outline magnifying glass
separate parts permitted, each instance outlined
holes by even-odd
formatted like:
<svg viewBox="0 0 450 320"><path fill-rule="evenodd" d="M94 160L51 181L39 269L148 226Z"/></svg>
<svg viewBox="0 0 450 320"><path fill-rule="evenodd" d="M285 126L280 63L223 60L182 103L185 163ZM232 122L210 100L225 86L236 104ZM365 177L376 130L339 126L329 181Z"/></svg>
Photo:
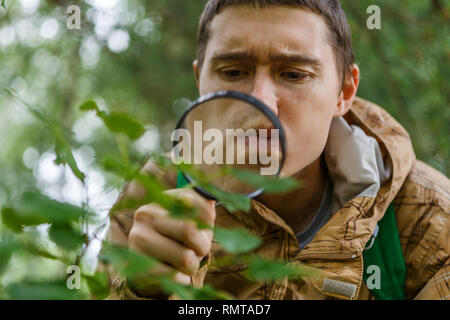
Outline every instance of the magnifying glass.
<svg viewBox="0 0 450 320"><path fill-rule="evenodd" d="M183 163L189 165L190 170L182 170L182 174L188 183L192 183L197 191L207 199L218 200L213 194L212 188L222 191L246 196L252 198L259 196L264 190L247 181L242 173L247 172L252 175L279 176L284 163L285 147L285 134L281 124L276 115L261 101L245 93L233 91L219 91L204 95L191 104L180 119L172 136L173 146L171 157L175 163Z"/></svg>

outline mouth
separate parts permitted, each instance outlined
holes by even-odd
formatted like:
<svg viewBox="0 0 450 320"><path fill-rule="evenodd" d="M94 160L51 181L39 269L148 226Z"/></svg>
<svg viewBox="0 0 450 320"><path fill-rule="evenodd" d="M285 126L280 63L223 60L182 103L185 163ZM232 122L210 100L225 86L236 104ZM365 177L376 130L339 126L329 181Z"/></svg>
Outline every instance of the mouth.
<svg viewBox="0 0 450 320"><path fill-rule="evenodd" d="M272 147L276 143L272 140L276 138L272 135L274 128L272 127L261 126L257 127L251 127L243 131L246 133L248 129L253 129L254 135L253 133L249 135L244 135L245 145L248 149L249 152L253 151L255 152L265 148L269 154Z"/></svg>
<svg viewBox="0 0 450 320"><path fill-rule="evenodd" d="M255 130L256 134L256 136L258 139L267 137L268 140L271 139L273 130L277 130L272 126L267 126L261 125L263 126L252 126L244 129L244 132L247 132L247 130L251 129Z"/></svg>
<svg viewBox="0 0 450 320"><path fill-rule="evenodd" d="M260 135L264 135L265 132L267 137L271 137L272 131L272 130L276 129L271 125L263 124L262 123L260 124L251 125L244 127L243 128L244 132L246 132L249 130L255 130L256 132L256 136L259 137Z"/></svg>
<svg viewBox="0 0 450 320"><path fill-rule="evenodd" d="M236 159L236 164L244 165L251 169L265 167L279 154L279 138L278 129L276 129L272 126L268 126L264 123L259 125L255 125L243 127L239 130L239 134L233 136L234 144L229 145L231 154L237 159L242 159L243 163Z"/></svg>

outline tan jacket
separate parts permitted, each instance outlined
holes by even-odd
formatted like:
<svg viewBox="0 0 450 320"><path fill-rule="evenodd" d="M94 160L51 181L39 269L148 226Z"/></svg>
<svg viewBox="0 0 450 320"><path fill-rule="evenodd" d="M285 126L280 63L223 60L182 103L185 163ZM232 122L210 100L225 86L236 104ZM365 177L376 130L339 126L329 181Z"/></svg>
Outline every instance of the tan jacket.
<svg viewBox="0 0 450 320"><path fill-rule="evenodd" d="M193 279L194 285L201 286L204 281L218 289L223 290L240 299L374 299L363 280L363 251L373 232L377 223L383 216L390 203L394 203L398 230L407 269L406 299L450 299L450 219L450 182L447 177L416 159L408 133L384 109L360 98L356 98L350 111L345 117L346 122L362 129L366 135L375 138L378 143L384 162L390 164L390 177L380 185L376 194L372 196L362 195L354 197L344 204L319 231L308 245L302 251L291 228L274 212L254 199L250 215L218 211L216 225L232 228L243 227L264 240L257 252L265 257L287 261L293 264L302 263L321 269L323 277L310 279L285 280L269 283L255 283L247 281L239 274L247 267L243 265L212 266L215 259L224 253L214 242L209 262ZM126 245L128 233L133 223L133 212L113 212L108 238L118 244ZM112 275L111 283L112 289L111 299L140 299L128 289L124 280ZM333 288L323 283L334 279L345 286L350 285L352 293ZM137 185L129 185L122 194L141 192ZM159 172L172 187L176 185L175 177Z"/></svg>

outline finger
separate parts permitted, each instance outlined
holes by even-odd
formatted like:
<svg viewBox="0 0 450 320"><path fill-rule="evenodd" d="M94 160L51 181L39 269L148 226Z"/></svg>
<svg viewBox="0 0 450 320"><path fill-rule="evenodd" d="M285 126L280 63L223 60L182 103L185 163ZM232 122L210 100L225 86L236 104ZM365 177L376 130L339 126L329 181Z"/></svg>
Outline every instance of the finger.
<svg viewBox="0 0 450 320"><path fill-rule="evenodd" d="M198 256L203 257L207 255L211 248L211 240L213 238L209 235L213 232L210 230L201 230L197 228L195 222L191 221L173 219L165 216L159 216L153 221L153 225L156 231L162 234L178 241L184 244L195 251Z"/></svg>
<svg viewBox="0 0 450 320"><path fill-rule="evenodd" d="M134 217L135 221L143 222L144 223L149 224L151 225L153 221L156 216L166 216L168 215L168 211L163 208L159 205L155 203L151 203L142 206L138 208L135 212Z"/></svg>
<svg viewBox="0 0 450 320"><path fill-rule="evenodd" d="M176 282L183 285L190 285L191 283L191 277L188 275L179 271L178 271L167 265L161 263L151 270L154 275L172 275L171 278Z"/></svg>
<svg viewBox="0 0 450 320"><path fill-rule="evenodd" d="M165 191L166 194L176 197L185 201L190 205L194 207L199 209L199 215L200 220L206 223L210 226L213 226L215 218L215 201L207 200L203 197L193 190L189 189L174 189L172 190Z"/></svg>
<svg viewBox="0 0 450 320"><path fill-rule="evenodd" d="M150 227L137 226L130 231L129 240L129 247L133 250L150 256L167 263L179 270L190 275L195 274L198 270L200 262L200 258L196 254L194 250L188 248L165 236L158 233L157 231Z"/></svg>
<svg viewBox="0 0 450 320"><path fill-rule="evenodd" d="M141 221L156 229L158 232L178 241L183 243L195 251L199 256L203 257L209 252L212 239L212 231L208 230L199 230L193 221L180 220L167 217L168 213L167 211L158 205L153 203L141 207L136 211L135 216L136 221Z"/></svg>

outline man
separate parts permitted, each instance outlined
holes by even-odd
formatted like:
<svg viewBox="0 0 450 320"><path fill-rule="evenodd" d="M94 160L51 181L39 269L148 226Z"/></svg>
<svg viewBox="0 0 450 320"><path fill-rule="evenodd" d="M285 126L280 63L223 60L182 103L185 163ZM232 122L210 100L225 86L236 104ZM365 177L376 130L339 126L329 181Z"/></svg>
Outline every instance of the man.
<svg viewBox="0 0 450 320"><path fill-rule="evenodd" d="M220 267L200 263L205 256L210 263L221 254L209 230L199 230L193 222L184 222L169 218L166 211L155 204L148 204L135 211L113 212L109 237L111 241L166 262L151 272L158 273L176 269L175 280L184 284L192 283L197 286L207 283L240 299L373 299L374 295L363 279L368 274L369 261L382 268L381 275L393 279L389 284L400 295L388 295L384 298L450 299L449 231L450 183L446 177L416 159L407 132L383 109L356 96L359 82L359 70L354 61L349 27L338 0L209 0L201 17L198 38L198 56L193 66L200 95L219 90L243 91L260 99L278 116L286 132L287 152L284 174L306 182L305 186L284 195L264 195L252 201L252 213L246 215L216 210L214 204L192 191L176 189L176 178L149 164L144 169L161 176L174 188L167 193L188 200L199 209L205 222L230 228L244 227L265 240L257 252L271 258L305 263L322 270L323 277L319 279L284 280L273 283L250 283L238 274L246 267L236 265ZM163 298L158 288L144 286L116 277L112 280L113 298L134 299ZM383 253L385 262L372 260L369 253L379 230L386 241L388 229L394 225L395 230ZM122 197L139 197L143 191L136 183L130 183ZM400 261L394 269L383 270L396 259ZM389 227L385 227L387 219L387 211L393 215Z"/></svg>

